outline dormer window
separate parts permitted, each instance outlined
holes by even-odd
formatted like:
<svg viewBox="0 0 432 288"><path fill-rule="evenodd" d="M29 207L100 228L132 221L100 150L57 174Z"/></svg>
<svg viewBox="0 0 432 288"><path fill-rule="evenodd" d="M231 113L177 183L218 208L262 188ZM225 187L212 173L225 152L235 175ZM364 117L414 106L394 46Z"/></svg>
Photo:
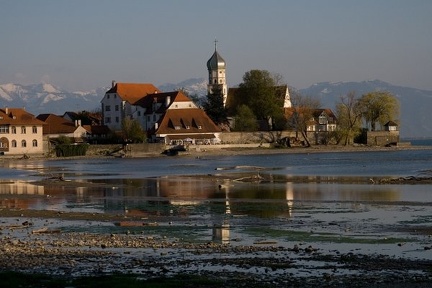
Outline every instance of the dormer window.
<svg viewBox="0 0 432 288"><path fill-rule="evenodd" d="M186 125L186 129L190 129L190 126L188 125Z"/></svg>
<svg viewBox="0 0 432 288"><path fill-rule="evenodd" d="M175 130L180 130L182 128L179 126L175 126Z"/></svg>
<svg viewBox="0 0 432 288"><path fill-rule="evenodd" d="M202 126L200 125L198 125L198 129L202 129Z"/></svg>

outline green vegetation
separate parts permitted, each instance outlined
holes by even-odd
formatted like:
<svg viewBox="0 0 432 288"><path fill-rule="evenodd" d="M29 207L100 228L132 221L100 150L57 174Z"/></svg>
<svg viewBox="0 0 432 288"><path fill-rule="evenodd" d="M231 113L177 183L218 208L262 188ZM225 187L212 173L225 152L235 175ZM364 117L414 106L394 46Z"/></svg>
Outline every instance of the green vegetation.
<svg viewBox="0 0 432 288"><path fill-rule="evenodd" d="M215 124L223 124L228 122L227 119L227 110L224 106L223 99L222 87L217 87L219 88L213 88L213 90L207 96L207 100L203 103L203 107L206 113L212 120Z"/></svg>
<svg viewBox="0 0 432 288"><path fill-rule="evenodd" d="M75 144L77 145L71 144L60 144L56 145L55 149L57 158L58 157L64 157L81 156L85 156L89 146L90 145L85 143L83 144Z"/></svg>
<svg viewBox="0 0 432 288"><path fill-rule="evenodd" d="M137 120L128 118L124 118L122 122L122 131L123 141L129 143L141 143L145 141L146 139L146 135L140 124Z"/></svg>
<svg viewBox="0 0 432 288"><path fill-rule="evenodd" d="M234 127L236 131L245 132L250 132L257 131L258 129L257 120L254 114L251 109L247 106L246 105L242 105L237 108L237 114L235 118L235 127Z"/></svg>
<svg viewBox="0 0 432 288"><path fill-rule="evenodd" d="M248 106L257 120L262 120L269 124L270 131L274 128L276 119L281 119L283 113L282 107L284 99L277 96L277 92L275 88L278 84L278 77L270 74L267 70L252 70L245 73L243 77L243 83L239 84L238 95L233 107L237 107L237 114L236 121L241 118L239 108L243 105Z"/></svg>
<svg viewBox="0 0 432 288"><path fill-rule="evenodd" d="M361 98L356 98L354 92L350 92L346 96L342 96L340 101L336 106L336 111L338 119L338 129L339 141L342 141L346 145L353 143L357 139L362 139L365 141L364 137L362 138L361 137L363 131L375 131L378 123L382 129L385 124L390 121L396 121L399 116L399 103L396 97L388 92L378 91L364 94ZM364 123L365 129L361 128Z"/></svg>

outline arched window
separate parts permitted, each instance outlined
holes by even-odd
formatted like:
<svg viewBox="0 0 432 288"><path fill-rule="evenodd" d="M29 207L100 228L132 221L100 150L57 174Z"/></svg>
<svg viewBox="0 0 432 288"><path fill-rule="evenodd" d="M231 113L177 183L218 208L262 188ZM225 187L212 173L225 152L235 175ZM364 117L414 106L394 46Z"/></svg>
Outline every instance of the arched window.
<svg viewBox="0 0 432 288"><path fill-rule="evenodd" d="M16 140L12 140L11 143L12 147L16 148L17 146L17 141Z"/></svg>
<svg viewBox="0 0 432 288"><path fill-rule="evenodd" d="M21 134L26 134L26 127L25 126L21 126Z"/></svg>
<svg viewBox="0 0 432 288"><path fill-rule="evenodd" d="M36 139L32 140L32 147L38 147L38 143Z"/></svg>
<svg viewBox="0 0 432 288"><path fill-rule="evenodd" d="M22 140L21 143L21 147L26 147L26 140Z"/></svg>
<svg viewBox="0 0 432 288"><path fill-rule="evenodd" d="M16 134L16 127L14 126L11 127L11 132L12 134Z"/></svg>

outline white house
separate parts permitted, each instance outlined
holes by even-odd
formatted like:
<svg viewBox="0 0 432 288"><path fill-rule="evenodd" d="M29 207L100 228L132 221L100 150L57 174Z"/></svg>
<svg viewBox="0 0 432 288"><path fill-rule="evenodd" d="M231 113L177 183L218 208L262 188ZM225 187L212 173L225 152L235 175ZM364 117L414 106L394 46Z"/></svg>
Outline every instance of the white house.
<svg viewBox="0 0 432 288"><path fill-rule="evenodd" d="M108 90L101 101L103 118L102 120L104 125L105 125L114 132L120 132L122 128L122 120L126 117L130 118L137 113L137 109L136 102L138 101L147 95L162 92L152 84L146 83L117 83L113 81L111 89Z"/></svg>
<svg viewBox="0 0 432 288"><path fill-rule="evenodd" d="M44 123L36 118L33 114L29 113L21 108L4 108L0 110L0 152L3 154L17 155L24 154L43 154L43 129Z"/></svg>

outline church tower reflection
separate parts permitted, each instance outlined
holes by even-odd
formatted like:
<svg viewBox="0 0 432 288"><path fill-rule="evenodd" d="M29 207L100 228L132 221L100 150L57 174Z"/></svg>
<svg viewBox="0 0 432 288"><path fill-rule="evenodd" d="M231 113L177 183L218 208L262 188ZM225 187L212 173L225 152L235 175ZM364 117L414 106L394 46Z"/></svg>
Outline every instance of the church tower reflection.
<svg viewBox="0 0 432 288"><path fill-rule="evenodd" d="M231 216L231 211L229 199L229 186L228 182L225 182L224 185L219 185L219 190L223 189L225 192L225 216L221 224L220 225L216 224L215 225L214 224L212 236L213 234L213 242L224 244L229 244L230 240L230 231L229 216Z"/></svg>

